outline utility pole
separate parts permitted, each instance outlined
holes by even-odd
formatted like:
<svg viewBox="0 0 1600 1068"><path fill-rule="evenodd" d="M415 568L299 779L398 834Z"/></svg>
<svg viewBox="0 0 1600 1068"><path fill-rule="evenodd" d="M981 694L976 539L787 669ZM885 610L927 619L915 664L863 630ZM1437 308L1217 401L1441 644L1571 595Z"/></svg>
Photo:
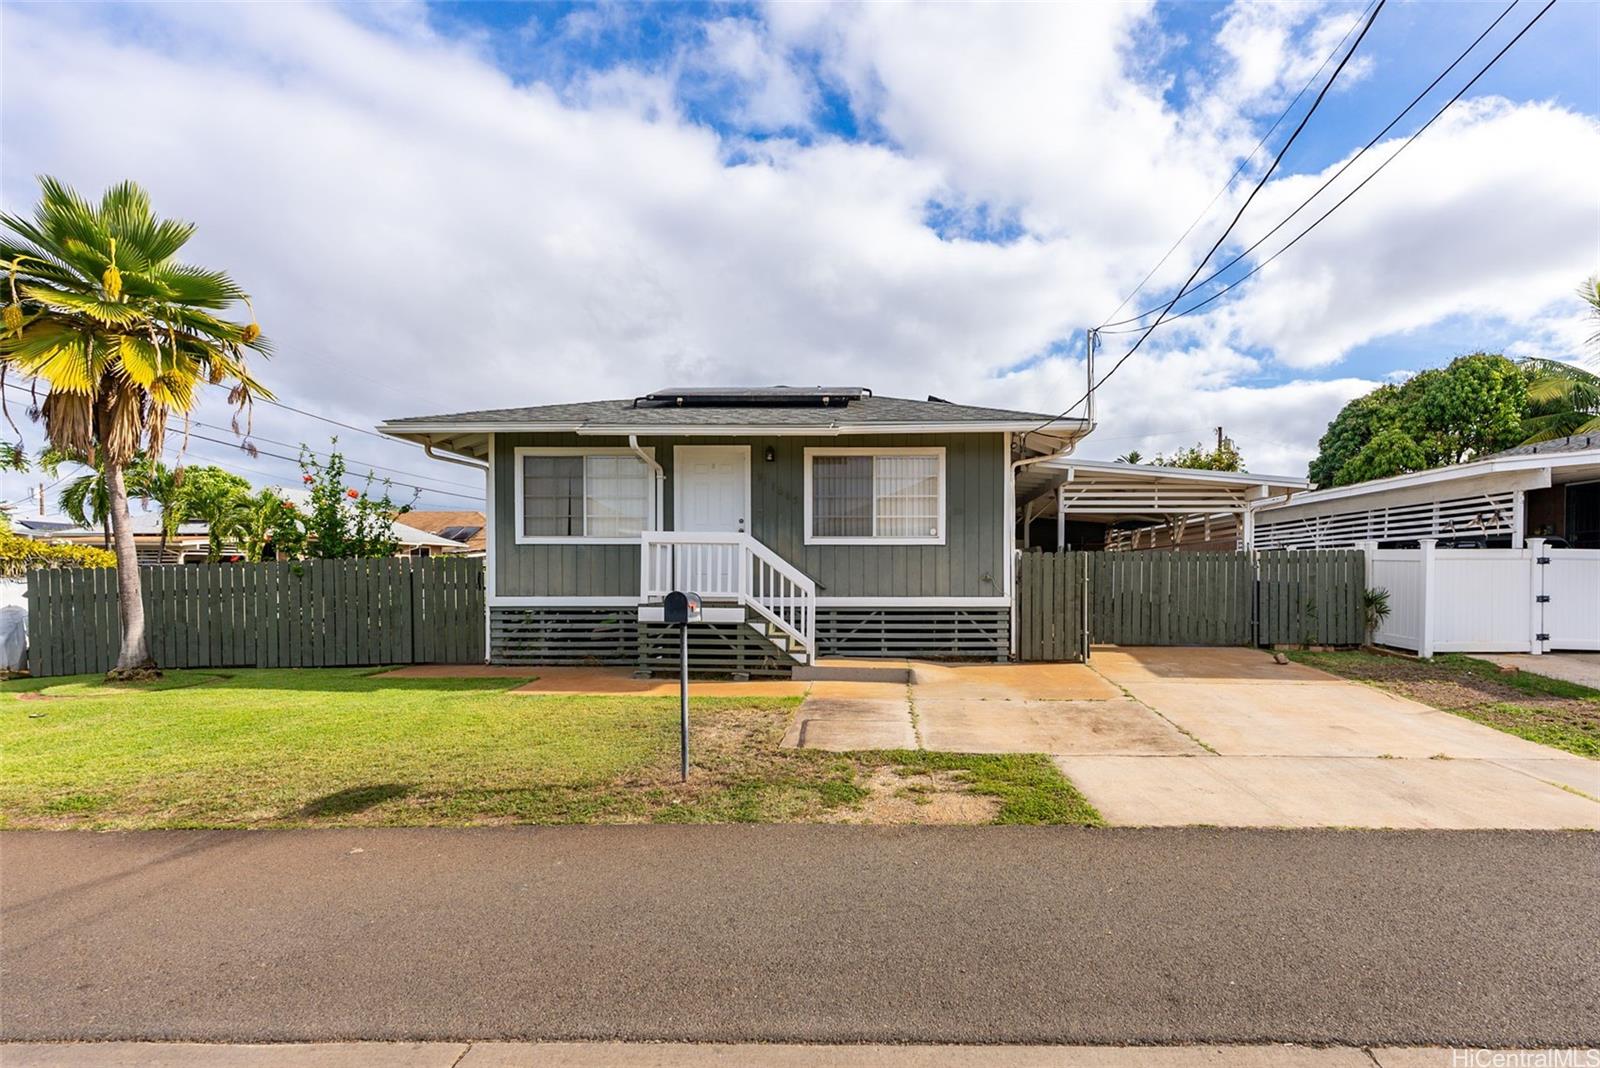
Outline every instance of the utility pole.
<svg viewBox="0 0 1600 1068"><path fill-rule="evenodd" d="M1098 339L1098 330L1090 327L1086 332L1086 366L1088 390L1086 396L1086 417L1091 429L1094 425L1094 394L1095 390L1094 357Z"/></svg>
<svg viewBox="0 0 1600 1068"><path fill-rule="evenodd" d="M41 519L45 516L45 484L41 481L37 486L37 491L36 493L38 505L38 514Z"/></svg>
<svg viewBox="0 0 1600 1068"><path fill-rule="evenodd" d="M1221 425L1216 428L1217 436L1217 445L1216 447L1218 452L1222 451L1225 438L1224 435L1224 429Z"/></svg>

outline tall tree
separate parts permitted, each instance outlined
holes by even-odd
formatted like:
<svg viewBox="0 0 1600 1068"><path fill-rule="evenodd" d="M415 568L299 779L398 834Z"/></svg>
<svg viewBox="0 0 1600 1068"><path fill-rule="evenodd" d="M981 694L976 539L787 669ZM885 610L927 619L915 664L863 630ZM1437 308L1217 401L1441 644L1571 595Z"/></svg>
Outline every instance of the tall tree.
<svg viewBox="0 0 1600 1068"><path fill-rule="evenodd" d="M41 177L41 198L31 218L0 212L0 267L9 275L0 313L0 362L5 373L16 372L42 383L46 393L38 412L52 445L74 451L105 467L117 571L122 643L111 678L130 678L152 673L128 503L125 468L140 451L159 456L170 417L191 410L204 382L229 386L229 401L240 408L270 395L248 371L247 353L268 354L269 348L256 323L223 317L239 304L248 309L248 296L226 273L181 263L176 257L194 233L194 224L156 216L146 192L133 182L118 183L94 204L54 178Z"/></svg>

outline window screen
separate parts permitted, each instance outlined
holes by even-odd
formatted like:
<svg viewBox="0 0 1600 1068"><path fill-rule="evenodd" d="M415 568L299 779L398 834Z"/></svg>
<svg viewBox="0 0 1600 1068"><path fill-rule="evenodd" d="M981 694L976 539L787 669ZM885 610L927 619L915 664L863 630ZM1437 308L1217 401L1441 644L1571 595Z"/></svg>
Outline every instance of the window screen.
<svg viewBox="0 0 1600 1068"><path fill-rule="evenodd" d="M523 536L576 536L582 533L583 509L584 457L576 455L545 456L534 455L524 457L523 472Z"/></svg>
<svg viewBox="0 0 1600 1068"><path fill-rule="evenodd" d="M813 457L813 534L818 537L870 537L873 530L873 457L859 455L825 455Z"/></svg>
<svg viewBox="0 0 1600 1068"><path fill-rule="evenodd" d="M651 489L649 471L640 459L631 455L594 454L530 455L523 457L523 537L635 537L646 527Z"/></svg>
<svg viewBox="0 0 1600 1068"><path fill-rule="evenodd" d="M940 463L937 455L887 453L883 454L816 455L812 457L812 538L938 539L940 535Z"/></svg>

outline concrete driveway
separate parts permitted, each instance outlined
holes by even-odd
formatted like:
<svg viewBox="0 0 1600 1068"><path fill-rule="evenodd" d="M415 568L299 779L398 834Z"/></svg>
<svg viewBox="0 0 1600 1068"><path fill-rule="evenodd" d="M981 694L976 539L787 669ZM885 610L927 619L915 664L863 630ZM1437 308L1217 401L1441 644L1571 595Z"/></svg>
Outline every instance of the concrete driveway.
<svg viewBox="0 0 1600 1068"><path fill-rule="evenodd" d="M786 743L835 750L917 747L945 752L1047 752L1112 824L1316 827L1600 829L1600 763L1566 754L1423 705L1246 648L1096 647L1088 664L949 664L911 661L879 667L893 674L844 682L817 681L799 711Z"/></svg>

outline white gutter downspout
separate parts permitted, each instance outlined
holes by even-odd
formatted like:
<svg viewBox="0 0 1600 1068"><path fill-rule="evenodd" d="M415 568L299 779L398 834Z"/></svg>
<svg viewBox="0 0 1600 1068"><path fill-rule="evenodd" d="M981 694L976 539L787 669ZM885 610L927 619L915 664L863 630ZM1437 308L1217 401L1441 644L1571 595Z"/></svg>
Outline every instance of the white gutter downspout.
<svg viewBox="0 0 1600 1068"><path fill-rule="evenodd" d="M1015 575L1017 564L1017 556L1015 526L1015 486L1017 474L1022 468L1048 461L1067 457L1073 453L1079 438L1074 438L1056 452L1039 456L1011 461L1007 492L1007 520L1011 534L1011 548L1006 564L1004 587L1010 610L1009 645L1010 655L1015 658L1018 651L1018 618L1017 599L1015 595ZM1019 435L1019 449L1026 449L1027 432Z"/></svg>
<svg viewBox="0 0 1600 1068"><path fill-rule="evenodd" d="M486 462L455 455L446 455L435 452L432 440L423 440L422 445L425 455L432 459L469 467L482 471L487 471L489 466Z"/></svg>
<svg viewBox="0 0 1600 1068"><path fill-rule="evenodd" d="M658 529L664 529L664 495L665 475L663 466L651 455L639 445L636 434L628 434L628 444L631 450L652 469L655 475L655 519Z"/></svg>

